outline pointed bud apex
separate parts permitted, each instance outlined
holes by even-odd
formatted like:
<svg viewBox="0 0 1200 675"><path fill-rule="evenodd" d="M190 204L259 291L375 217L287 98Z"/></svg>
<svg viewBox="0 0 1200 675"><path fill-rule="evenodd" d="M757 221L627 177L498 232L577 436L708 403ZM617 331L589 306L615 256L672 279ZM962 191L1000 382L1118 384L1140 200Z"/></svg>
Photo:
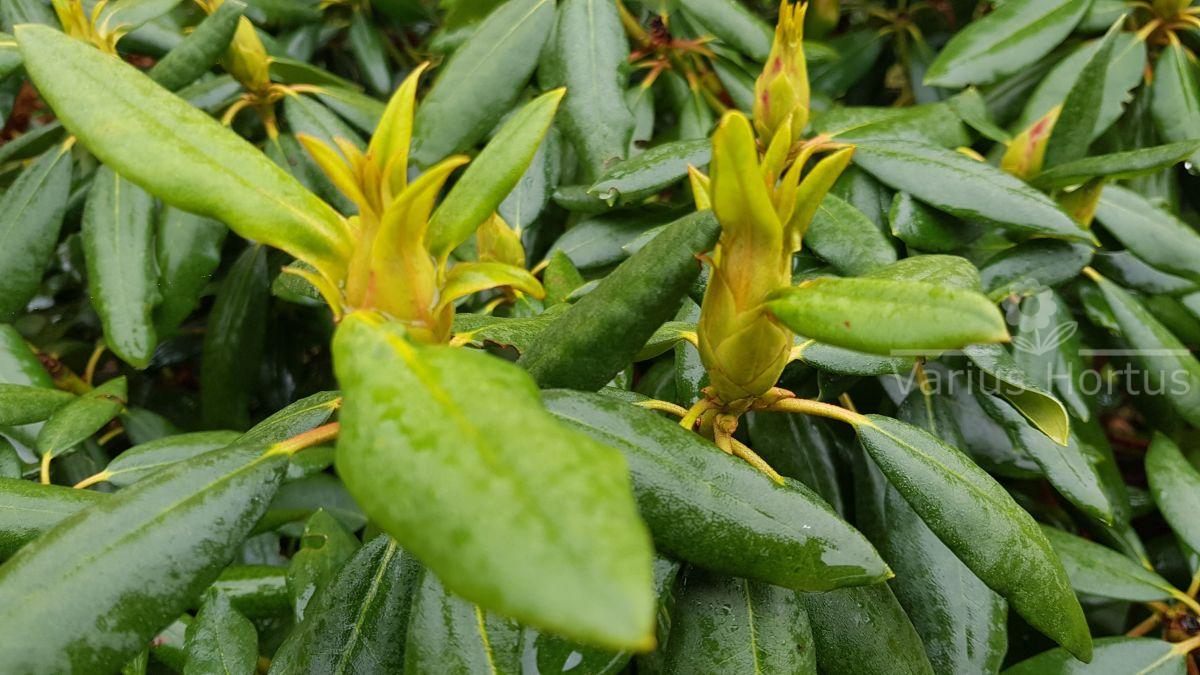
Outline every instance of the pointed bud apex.
<svg viewBox="0 0 1200 675"><path fill-rule="evenodd" d="M476 232L476 247L478 260L482 262L486 261L503 263L517 267L525 267L525 252L518 232L511 228L498 213L493 213L479 228Z"/></svg>
<svg viewBox="0 0 1200 675"><path fill-rule="evenodd" d="M270 86L269 67L270 61L263 44L252 23L243 16L239 22L233 39L222 59L222 64L229 73L248 90L254 93L264 93Z"/></svg>
<svg viewBox="0 0 1200 675"><path fill-rule="evenodd" d="M800 139L809 119L810 90L803 46L804 25L807 3L790 4L787 0L782 0L774 41L763 70L755 83L755 100L753 112L755 127L760 139L773 139L776 130L786 121L791 121L793 143Z"/></svg>
<svg viewBox="0 0 1200 675"><path fill-rule="evenodd" d="M1062 109L1060 104L1020 134L1011 141L1006 152L1002 158L1000 166L1006 172L1023 180L1029 180L1041 172L1049 139Z"/></svg>

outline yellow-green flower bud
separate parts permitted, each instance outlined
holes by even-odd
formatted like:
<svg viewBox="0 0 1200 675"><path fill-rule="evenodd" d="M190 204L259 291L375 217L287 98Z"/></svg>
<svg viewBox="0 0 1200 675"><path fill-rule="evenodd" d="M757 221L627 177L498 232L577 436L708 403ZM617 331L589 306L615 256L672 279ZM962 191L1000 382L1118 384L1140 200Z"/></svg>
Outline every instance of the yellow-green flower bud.
<svg viewBox="0 0 1200 675"><path fill-rule="evenodd" d="M788 0L782 0L774 41L766 63L755 84L754 122L759 137L768 143L787 119L791 121L792 142L799 141L809 120L810 91L806 63L803 48L804 24L808 3L789 4Z"/></svg>
<svg viewBox="0 0 1200 675"><path fill-rule="evenodd" d="M228 73L252 93L264 93L270 86L269 67L270 61L264 46L253 25L246 17L240 19L234 37L221 61Z"/></svg>
<svg viewBox="0 0 1200 675"><path fill-rule="evenodd" d="M1000 166L1002 170L1023 180L1028 180L1040 173L1043 167L1047 145L1062 108L1060 104L1010 141L1007 149L1001 160Z"/></svg>

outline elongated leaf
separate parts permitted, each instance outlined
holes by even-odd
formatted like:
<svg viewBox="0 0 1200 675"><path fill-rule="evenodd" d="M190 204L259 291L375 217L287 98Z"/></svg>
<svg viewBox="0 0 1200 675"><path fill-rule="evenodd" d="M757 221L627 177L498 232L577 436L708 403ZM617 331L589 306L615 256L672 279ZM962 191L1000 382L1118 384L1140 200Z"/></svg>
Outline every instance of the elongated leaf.
<svg viewBox="0 0 1200 675"><path fill-rule="evenodd" d="M531 162L551 123L563 94L562 90L555 90L542 95L522 108L503 126L469 166L432 215L428 232L428 248L435 257L443 260L452 249L470 236L496 209L517 183Z"/></svg>
<svg viewBox="0 0 1200 675"><path fill-rule="evenodd" d="M804 245L830 264L841 273L852 276L866 274L896 261L896 252L892 245L868 217L849 203L834 194L827 194L821 202L803 239Z"/></svg>
<svg viewBox="0 0 1200 675"><path fill-rule="evenodd" d="M1114 185L1105 186L1096 210L1097 219L1130 251L1143 260L1160 269L1196 281L1200 281L1200 235L1190 226L1131 190Z"/></svg>
<svg viewBox="0 0 1200 675"><path fill-rule="evenodd" d="M917 633L887 584L882 583L863 587L845 588L823 593L799 594L799 598L807 610L817 649L817 659L821 672L831 675L852 675L865 672L883 672L907 675L932 675L933 671Z"/></svg>
<svg viewBox="0 0 1200 675"><path fill-rule="evenodd" d="M1200 141L1194 140L1090 157L1060 164L1037 175L1032 182L1039 187L1053 189L1082 184L1095 177L1106 177L1112 180L1123 180L1153 173L1169 168L1194 154L1200 147ZM1122 188L1107 186L1105 192Z"/></svg>
<svg viewBox="0 0 1200 675"><path fill-rule="evenodd" d="M773 31L762 19L736 0L694 0L683 6L685 14L698 22L710 33L755 61L761 62L767 59L772 43Z"/></svg>
<svg viewBox="0 0 1200 675"><path fill-rule="evenodd" d="M1095 657L1089 670L1102 674L1137 673L1141 675L1184 675L1187 669L1185 655L1170 643L1157 639L1143 638L1110 637L1097 640L1095 644ZM1004 671L1004 675L1064 675L1080 672L1079 662L1069 653L1062 649L1054 649L1016 664Z"/></svg>
<svg viewBox="0 0 1200 675"><path fill-rule="evenodd" d="M92 435L115 417L124 407L127 395L125 377L120 377L109 381L70 402L54 413L42 428L37 438L37 450L40 455L58 456Z"/></svg>
<svg viewBox="0 0 1200 675"><path fill-rule="evenodd" d="M70 154L64 148L50 150L25 169L0 199L0 321L9 322L22 312L37 290L58 238L71 182L72 163Z"/></svg>
<svg viewBox="0 0 1200 675"><path fill-rule="evenodd" d="M967 259L953 255L929 254L927 255L912 255L875 270L865 276L881 279L891 279L901 281L920 282L937 286L956 288L979 292L982 288L978 269Z"/></svg>
<svg viewBox="0 0 1200 675"><path fill-rule="evenodd" d="M1018 71L1042 58L1071 33L1089 7L1089 0L1009 0L983 19L973 22L953 37L926 71L925 83L930 86L953 87L974 84L987 84Z"/></svg>
<svg viewBox="0 0 1200 675"><path fill-rule="evenodd" d="M263 454L263 446L249 445L214 451L175 466L78 512L20 551L0 569L0 620L7 629L0 636L0 649L5 655L6 667L28 671L108 671L118 668L179 616L218 575L265 508L282 475L287 459L280 454Z"/></svg>
<svg viewBox="0 0 1200 675"><path fill-rule="evenodd" d="M341 394L335 390L317 393L290 404L256 425L240 437L240 441L246 442L250 441L268 443L279 442L310 430L325 423L341 405Z"/></svg>
<svg viewBox="0 0 1200 675"><path fill-rule="evenodd" d="M46 388L54 388L53 381L35 353L16 329L11 324L0 324L0 381L8 383ZM33 462L37 457L34 451L37 436L42 426L41 422L13 427L0 428L2 434L15 443L18 453L24 461Z"/></svg>
<svg viewBox="0 0 1200 675"><path fill-rule="evenodd" d="M1004 250L988 260L980 269L983 286L989 297L998 300L1011 294L1031 295L1043 289L1057 286L1063 282L1076 276L1092 260L1092 249L1084 245L1057 241L1033 240Z"/></svg>
<svg viewBox="0 0 1200 675"><path fill-rule="evenodd" d="M799 415L759 412L746 417L752 448L781 474L799 480L818 494L840 514L846 514L846 509L839 480L840 451L837 440L821 420Z"/></svg>
<svg viewBox="0 0 1200 675"><path fill-rule="evenodd" d="M695 256L706 251L715 243L721 227L709 210L676 221L607 276L595 289L564 312L534 339L519 361L542 387L567 387L586 390L599 389L633 361L657 328L673 314L701 270Z"/></svg>
<svg viewBox="0 0 1200 675"><path fill-rule="evenodd" d="M312 598L324 588L341 565L353 556L360 542L332 516L319 508L306 522L301 540L301 547L290 560L286 577L286 581L296 622L302 621L307 607Z"/></svg>
<svg viewBox="0 0 1200 675"><path fill-rule="evenodd" d="M411 159L419 166L428 167L452 154L468 149L484 138L517 99L532 73L543 45L552 31L555 13L553 0L514 0L503 4L492 13L443 67L434 85L417 110Z"/></svg>
<svg viewBox="0 0 1200 675"><path fill-rule="evenodd" d="M232 608L250 619L286 616L290 613L289 599L286 586L285 572L283 568L266 565L231 565L221 572L220 576L213 583L212 588L229 598Z"/></svg>
<svg viewBox="0 0 1200 675"><path fill-rule="evenodd" d="M961 223L923 204L904 192L898 192L893 200L888 219L892 234L909 246L922 251L937 253L959 250L969 235L969 229Z"/></svg>
<svg viewBox="0 0 1200 675"><path fill-rule="evenodd" d="M1062 561L1074 588L1079 592L1104 597L1144 602L1170 599L1173 587L1157 573L1147 569L1132 559L1101 545L1044 524L1042 529Z"/></svg>
<svg viewBox="0 0 1200 675"><path fill-rule="evenodd" d="M75 396L68 392L42 387L13 384L0 384L0 426L12 426L44 421L65 405L74 400Z"/></svg>
<svg viewBox="0 0 1200 675"><path fill-rule="evenodd" d="M871 139L859 142L853 161L887 185L910 194L928 205L964 219L976 219L993 222L1023 233L1090 243L1091 237L1050 199L1017 179L987 164L976 161L956 152L910 141Z"/></svg>
<svg viewBox="0 0 1200 675"><path fill-rule="evenodd" d="M707 165L711 156L711 142L705 140L687 140L665 143L609 167L587 191L610 204L621 203L633 203L658 193L686 177L689 165L701 168Z"/></svg>
<svg viewBox="0 0 1200 675"><path fill-rule="evenodd" d="M665 552L709 569L796 589L821 590L882 580L889 572L864 537L837 516L818 496L795 480L779 486L741 460L720 452L713 444L653 412L602 395L556 390L544 393L546 404L557 417L595 438L621 450L629 463L642 515L651 528L657 546Z"/></svg>
<svg viewBox="0 0 1200 675"><path fill-rule="evenodd" d="M1200 502L1200 471L1185 458L1173 441L1161 434L1156 434L1146 456L1146 471L1150 486L1150 492L1159 510L1181 540L1194 550L1200 550L1200 523L1193 516Z"/></svg>
<svg viewBox="0 0 1200 675"><path fill-rule="evenodd" d="M82 238L88 273L88 284L92 303L101 319L107 346L122 359L137 368L146 367L158 343L152 317L153 308L159 299L154 249L154 201L151 196L107 167L101 167L94 176L83 219Z"/></svg>
<svg viewBox="0 0 1200 675"><path fill-rule="evenodd" d="M858 426L859 439L884 474L931 529L984 583L1007 599L1012 607L1028 622L1085 661L1090 660L1092 644L1087 625L1062 566L1035 522L995 480L962 454L925 431L883 416L869 415L870 423ZM978 537L978 532L989 532L989 537Z"/></svg>
<svg viewBox="0 0 1200 675"><path fill-rule="evenodd" d="M187 627L185 649L188 657L183 675L201 675L213 673L248 673L254 670L258 657L258 637L253 624L233 608L229 598L216 591L210 590L206 594L194 621Z"/></svg>
<svg viewBox="0 0 1200 675"><path fill-rule="evenodd" d="M1172 43L1165 48L1159 57L1154 71L1151 112L1161 138L1169 142L1189 141L1200 137L1200 83L1197 79L1196 69L1184 47L1178 43ZM1189 159L1194 163L1200 162L1200 152L1194 152Z"/></svg>
<svg viewBox="0 0 1200 675"><path fill-rule="evenodd" d="M350 248L349 234L337 214L245 141L207 115L168 92L133 67L48 27L27 24L15 32L27 71L66 128L79 137L92 153L127 179L174 206L221 220L241 235L280 248L338 278Z"/></svg>
<svg viewBox="0 0 1200 675"><path fill-rule="evenodd" d="M0 478L0 560L7 559L23 546L49 530L67 517L104 498L104 494L86 490L79 490L53 485L42 485L33 481L10 478Z"/></svg>
<svg viewBox="0 0 1200 675"><path fill-rule="evenodd" d="M406 672L433 672L438 671L472 673L490 672L499 675L515 675L521 672L521 629L514 621L496 615L449 593L435 575L426 569L415 591L409 619L408 641L404 649Z"/></svg>
<svg viewBox="0 0 1200 675"><path fill-rule="evenodd" d="M651 639L654 600L651 593L649 540L636 512L623 462L617 452L560 425L542 409L534 382L521 370L485 354L447 347L409 345L396 325L378 324L356 313L341 322L334 344L336 370L346 395L338 446L337 470L366 513L461 595L526 622L598 646L644 650ZM427 525L439 521L437 531Z"/></svg>
<svg viewBox="0 0 1200 675"><path fill-rule="evenodd" d="M405 641L413 592L420 575L421 566L390 537L379 536L366 544L343 566L309 605L306 618L289 637L272 664L271 673L307 672L312 673L368 672L399 672L403 670Z"/></svg>
<svg viewBox="0 0 1200 675"><path fill-rule="evenodd" d="M382 95L391 94L391 81L390 66L380 28L373 23L368 12L355 10L351 18L347 37L351 51L358 67L360 77L372 92Z"/></svg>
<svg viewBox="0 0 1200 675"><path fill-rule="evenodd" d="M255 367L262 352L266 306L269 289L267 271L266 250L260 245L251 245L245 249L235 262L222 284L209 317L205 335L201 376L201 405L204 422L211 428L245 428L248 424L248 411L250 390L256 379Z"/></svg>
<svg viewBox="0 0 1200 675"><path fill-rule="evenodd" d="M997 385L995 391L1004 397L1039 429L1058 444L1067 445L1070 425L1066 408L1055 396L1038 385L1031 376L1021 369L1009 351L1000 345L971 345L964 348L964 352L975 366L991 377Z"/></svg>
<svg viewBox="0 0 1200 675"><path fill-rule="evenodd" d="M858 352L828 345L809 340L798 345L793 353L795 358L823 371L840 375L869 376L896 374L903 374L911 371L915 362L915 356L887 356Z"/></svg>
<svg viewBox="0 0 1200 675"><path fill-rule="evenodd" d="M807 615L797 592L761 582L735 578L691 567L685 573L677 591L666 658L666 671L681 673L713 673L717 672L815 674L817 670L817 657Z"/></svg>
<svg viewBox="0 0 1200 675"><path fill-rule="evenodd" d="M1190 351L1137 300L1128 292L1107 279L1096 276L1095 280L1119 330L1132 349L1131 357L1141 368L1147 390L1161 392L1178 414L1191 424L1200 424L1200 364Z"/></svg>
<svg viewBox="0 0 1200 675"><path fill-rule="evenodd" d="M176 91L198 79L212 68L224 53L233 37L246 5L236 0L223 2L174 48L158 61L147 73L151 78L170 91Z"/></svg>
<svg viewBox="0 0 1200 675"><path fill-rule="evenodd" d="M920 351L958 348L969 344L1003 341L1007 339L1007 331L998 309L980 294L956 288L917 282L862 278L847 279L821 278L775 292L765 304L776 317L795 332L828 344L869 353L886 354L898 351ZM912 321L914 315L922 316L922 321Z"/></svg>
<svg viewBox="0 0 1200 675"><path fill-rule="evenodd" d="M628 46L616 7L611 3L594 0L564 0L559 9L551 59L556 83L567 86L568 94L563 104L563 129L581 159L585 180L598 178L605 169L624 158L634 123L633 115L625 104L622 86L616 75L628 56Z"/></svg>
<svg viewBox="0 0 1200 675"><path fill-rule="evenodd" d="M1052 130L1045 149L1044 166L1051 168L1064 163L1078 160L1084 157L1096 133L1096 128L1104 97L1106 76L1116 40L1124 19L1114 23L1100 43L1095 52L1081 70L1066 96L1058 119Z"/></svg>
<svg viewBox="0 0 1200 675"><path fill-rule="evenodd" d="M229 228L217 221L167 206L160 215L155 240L158 275L158 287L161 297L154 314L156 330L162 338L175 331L199 304L204 287L219 264L221 248Z"/></svg>

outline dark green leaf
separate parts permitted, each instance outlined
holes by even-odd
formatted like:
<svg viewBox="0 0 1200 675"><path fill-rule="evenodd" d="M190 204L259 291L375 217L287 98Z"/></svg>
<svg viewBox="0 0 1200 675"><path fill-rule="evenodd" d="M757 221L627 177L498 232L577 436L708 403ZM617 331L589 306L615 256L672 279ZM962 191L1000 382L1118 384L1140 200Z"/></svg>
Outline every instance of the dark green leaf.
<svg viewBox="0 0 1200 675"><path fill-rule="evenodd" d="M258 657L258 637L253 624L232 607L229 598L216 591L210 590L206 594L194 621L187 627L185 648L187 660L183 675L207 675L213 673L249 673L254 671Z"/></svg>
<svg viewBox="0 0 1200 675"><path fill-rule="evenodd" d="M23 171L0 199L0 321L11 321L21 312L37 290L58 238L71 182L72 158L65 148L49 150Z"/></svg>
<svg viewBox="0 0 1200 675"><path fill-rule="evenodd" d="M891 673L897 675L932 675L933 670L922 646L921 639L887 584L840 589L823 593L802 594L798 595L808 614L817 648L817 659L821 672L831 675L854 675L867 672Z"/></svg>

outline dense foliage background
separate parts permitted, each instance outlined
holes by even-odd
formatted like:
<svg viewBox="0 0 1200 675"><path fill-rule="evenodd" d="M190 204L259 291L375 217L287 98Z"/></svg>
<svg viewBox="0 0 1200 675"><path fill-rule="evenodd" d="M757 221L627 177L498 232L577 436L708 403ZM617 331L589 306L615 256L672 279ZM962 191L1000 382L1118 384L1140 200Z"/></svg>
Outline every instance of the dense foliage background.
<svg viewBox="0 0 1200 675"><path fill-rule="evenodd" d="M806 8L731 0L115 0L0 0L0 114L0 578L0 672L825 673L1196 673L1200 659L1200 362L1200 245L1194 168L1200 165L1200 10L1187 0L811 0ZM803 217L792 221L784 167L795 166Z"/></svg>

